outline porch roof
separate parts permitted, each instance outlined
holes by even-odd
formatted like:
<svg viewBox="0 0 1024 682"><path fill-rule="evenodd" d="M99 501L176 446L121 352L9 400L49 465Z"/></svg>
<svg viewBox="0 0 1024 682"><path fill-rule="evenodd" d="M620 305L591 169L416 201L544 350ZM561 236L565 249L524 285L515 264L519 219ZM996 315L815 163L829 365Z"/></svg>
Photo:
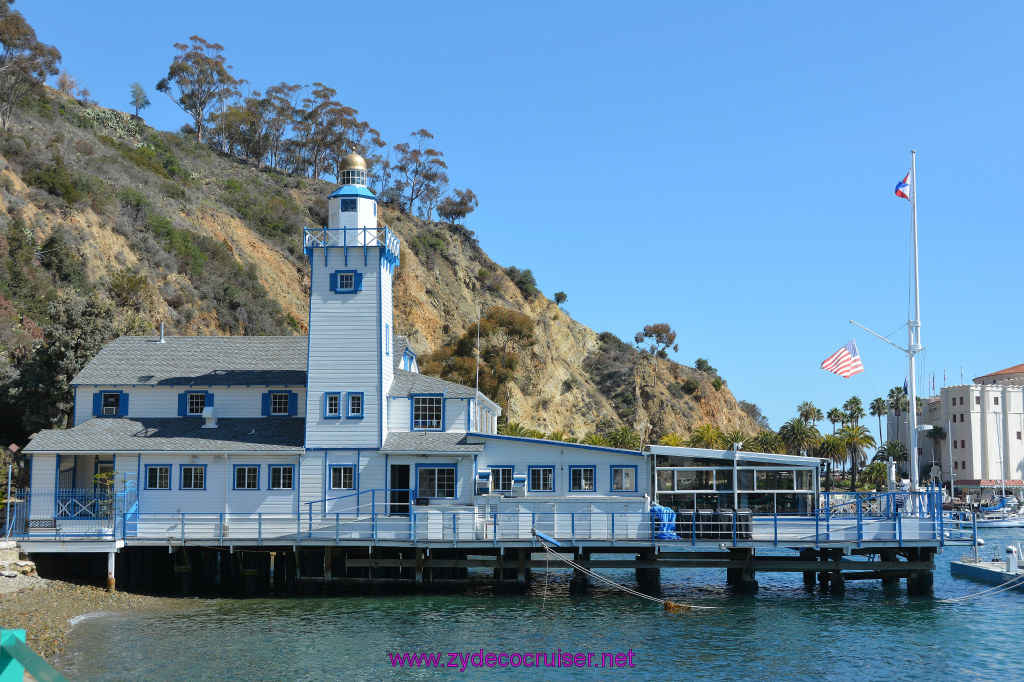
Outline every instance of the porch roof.
<svg viewBox="0 0 1024 682"><path fill-rule="evenodd" d="M470 444L466 442L466 434L459 432L395 432L387 434L382 451L390 453L443 454L471 454L483 452L484 448L483 444Z"/></svg>
<svg viewBox="0 0 1024 682"><path fill-rule="evenodd" d="M202 428L206 420L195 418L141 418L127 419L93 418L71 429L42 431L24 448L25 453L146 452L154 451L173 452L241 452L264 451L273 452L302 450L304 439L304 420L300 418L219 418L217 428Z"/></svg>

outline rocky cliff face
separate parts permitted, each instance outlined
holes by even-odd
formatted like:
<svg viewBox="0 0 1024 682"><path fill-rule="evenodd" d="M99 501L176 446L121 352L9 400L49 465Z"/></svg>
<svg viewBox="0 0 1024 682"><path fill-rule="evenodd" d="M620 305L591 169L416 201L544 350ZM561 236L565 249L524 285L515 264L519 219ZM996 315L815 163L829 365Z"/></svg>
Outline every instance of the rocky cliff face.
<svg viewBox="0 0 1024 682"><path fill-rule="evenodd" d="M23 333L46 323L46 301L60 287L108 298L145 327L166 323L170 334L285 334L306 332L309 268L302 253L301 225L324 224L329 184L261 170L175 135L156 132L124 115L51 93L17 114L9 132L0 141L0 248L8 257L12 244L28 240L35 252L25 272L39 281L31 288L12 274L0 279L0 344L8 360L28 351L37 334ZM403 241L402 262L396 276L395 325L421 354L452 341L476 320L478 307L498 305L520 311L534 320L536 343L525 351L510 390L509 419L543 432L560 431L579 437L625 425L639 429L647 424L654 437L669 432L685 433L707 421L723 429L759 430L725 386L713 387L712 377L663 359L656 362L609 334L599 334L574 320L542 294L527 300L502 267L481 250L468 229L420 220L385 206L381 217ZM66 251L56 266L43 245Z"/></svg>

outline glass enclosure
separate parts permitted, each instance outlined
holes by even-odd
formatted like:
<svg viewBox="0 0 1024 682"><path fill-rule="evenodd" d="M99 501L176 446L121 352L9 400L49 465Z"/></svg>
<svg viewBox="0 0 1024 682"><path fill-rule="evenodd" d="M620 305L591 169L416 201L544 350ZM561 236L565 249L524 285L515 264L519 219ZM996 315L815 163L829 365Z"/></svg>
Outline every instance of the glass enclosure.
<svg viewBox="0 0 1024 682"><path fill-rule="evenodd" d="M740 460L735 464L729 459L700 458L670 455L656 455L656 503L678 510L712 510L729 508L748 509L755 513L807 513L813 510L817 490L816 486L817 460L809 460L807 466Z"/></svg>

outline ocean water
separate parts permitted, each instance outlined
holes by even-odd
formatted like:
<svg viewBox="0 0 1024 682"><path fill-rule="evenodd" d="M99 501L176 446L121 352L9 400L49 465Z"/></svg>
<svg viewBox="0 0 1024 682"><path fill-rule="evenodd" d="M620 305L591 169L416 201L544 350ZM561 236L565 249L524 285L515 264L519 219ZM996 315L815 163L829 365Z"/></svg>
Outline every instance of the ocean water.
<svg viewBox="0 0 1024 682"><path fill-rule="evenodd" d="M935 597L907 597L905 588L884 590L878 581L848 581L845 596L835 597L804 589L800 574L758 574L760 592L751 596L732 595L725 585L724 570L662 570L662 588L667 599L714 608L667 614L660 605L596 585L586 596L569 597L566 571L551 572L545 588L545 571L537 570L528 595L492 596L489 590L468 594L207 601L184 613L110 613L79 621L71 632L69 647L54 664L72 680L277 680L478 678L514 675L522 679L620 677L649 681L695 676L705 679L989 679L1017 677L1023 665L1021 635L1024 624L1024 591L1011 590L953 602L943 601L973 595L993 586L950 576L948 562L966 554L970 548L950 547L936 557ZM632 652L632 667L614 668L473 666L469 653L579 653L612 654ZM442 666L453 661L448 652L463 652L467 668L393 667L389 653L440 652ZM1020 530L996 529L983 533L985 558L1023 536ZM631 570L604 573L628 585L635 585Z"/></svg>

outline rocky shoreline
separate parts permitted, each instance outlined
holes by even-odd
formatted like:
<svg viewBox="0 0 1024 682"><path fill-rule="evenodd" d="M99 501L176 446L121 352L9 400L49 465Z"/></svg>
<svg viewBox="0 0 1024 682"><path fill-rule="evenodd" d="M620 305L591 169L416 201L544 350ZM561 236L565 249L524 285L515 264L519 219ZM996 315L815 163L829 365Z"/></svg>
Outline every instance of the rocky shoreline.
<svg viewBox="0 0 1024 682"><path fill-rule="evenodd" d="M21 576L0 578L0 627L7 629L25 629L27 644L37 653L49 661L65 648L72 619L89 613L140 610L187 609L199 600L155 597L118 592L110 593L99 587L45 579L33 576Z"/></svg>

